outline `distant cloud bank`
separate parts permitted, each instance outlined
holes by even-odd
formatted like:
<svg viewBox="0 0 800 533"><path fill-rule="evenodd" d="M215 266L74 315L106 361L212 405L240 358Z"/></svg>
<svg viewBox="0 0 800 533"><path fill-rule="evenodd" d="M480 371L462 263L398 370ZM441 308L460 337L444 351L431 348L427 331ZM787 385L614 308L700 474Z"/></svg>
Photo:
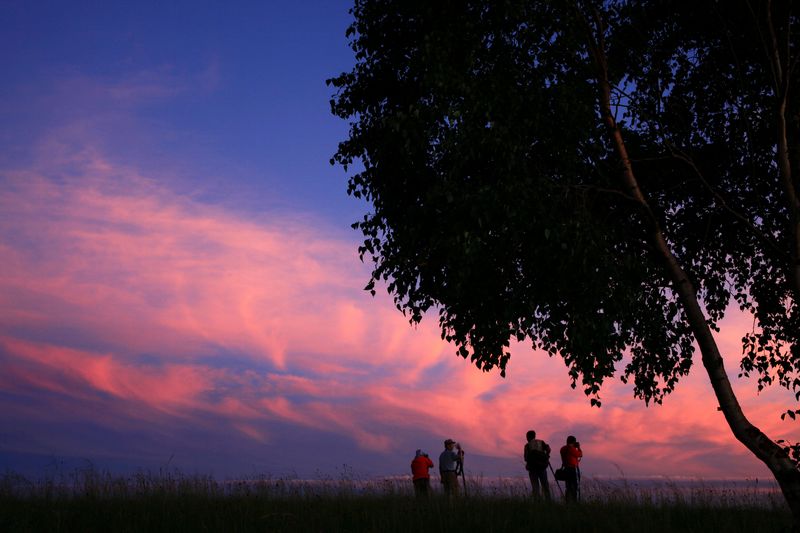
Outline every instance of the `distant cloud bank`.
<svg viewBox="0 0 800 533"><path fill-rule="evenodd" d="M0 432L0 452L46 454L112 454L118 443L97 438L83 451L70 426L87 433L109 431L139 436L129 461L155 453L163 436L180 433L188 443L196 427L216 437L206 445L220 456L236 456L244 442L272 455L291 441L292 427L323 442L336 440L320 465L350 463L360 452L386 456L386 474L406 472L410 451L421 446L433 454L445 437L455 437L475 454L518 461L525 431L534 428L556 448L569 433L578 435L586 450L585 470L601 474L737 477L763 475L766 471L730 436L699 364L665 405L647 409L620 383L607 384L602 410L591 408L580 392L571 390L563 363L517 345L506 379L481 372L454 355L454 349L441 340L433 317L413 329L383 293L374 299L361 290L369 272L358 260L354 243L305 212L293 217L245 212L176 192L167 177L120 163L104 151L90 125L68 120L42 137L31 157L0 170L0 426L24 429ZM737 384L746 413L772 436L790 436L795 428L777 417L788 396L772 390L755 398L752 383ZM169 98L182 90L179 82L165 86L142 74L126 89L114 85L102 94L134 103L143 98ZM734 375L745 318L734 314L719 339L729 358L728 371ZM209 84L217 83L215 67L207 73Z"/></svg>

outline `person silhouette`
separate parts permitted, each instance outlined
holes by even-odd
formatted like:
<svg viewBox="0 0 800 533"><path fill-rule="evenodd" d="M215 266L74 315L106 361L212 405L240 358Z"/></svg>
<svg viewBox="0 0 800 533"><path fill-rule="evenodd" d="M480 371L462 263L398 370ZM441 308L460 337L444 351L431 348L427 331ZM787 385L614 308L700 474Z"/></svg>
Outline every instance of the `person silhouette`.
<svg viewBox="0 0 800 533"><path fill-rule="evenodd" d="M578 501L580 477L580 472L579 465L583 455L580 445L575 436L567 436L566 445L561 448L560 453L562 461L562 466L565 470L565 484L566 488L565 493L565 499L567 503L573 503Z"/></svg>
<svg viewBox="0 0 800 533"><path fill-rule="evenodd" d="M536 438L536 433L533 429L526 433L527 441L524 448L524 458L529 477L531 484L533 495L536 499L543 493L544 499L549 501L551 497L547 473L548 466L550 465L550 459L551 447L544 441Z"/></svg>
<svg viewBox="0 0 800 533"><path fill-rule="evenodd" d="M411 461L412 480L416 497L427 497L430 490L430 475L429 470L434 467L434 464L427 454L420 449L417 448L415 458Z"/></svg>

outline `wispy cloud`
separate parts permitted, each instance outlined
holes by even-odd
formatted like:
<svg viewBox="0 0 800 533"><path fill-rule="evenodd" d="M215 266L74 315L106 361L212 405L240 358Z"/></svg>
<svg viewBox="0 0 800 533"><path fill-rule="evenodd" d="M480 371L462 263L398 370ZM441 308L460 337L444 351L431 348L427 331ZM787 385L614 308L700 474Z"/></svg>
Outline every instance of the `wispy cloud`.
<svg viewBox="0 0 800 533"><path fill-rule="evenodd" d="M413 329L384 294L373 299L361 290L368 273L357 259L354 242L308 214L241 212L229 205L199 200L176 190L168 176L115 160L104 149L90 123L68 119L40 139L32 159L0 170L0 392L50 408L25 412L31 432L44 431L56 411L61 420L148 432L146 421L180 420L182 424L208 426L208 417L228 423L210 431L235 432L239 438L269 447L278 428L295 427L325 435L337 434L361 449L396 457L417 447L422 434L431 443L453 435L476 453L517 459L525 431L533 427L556 447L572 432L585 441L588 471L612 473L616 465L630 473L736 476L764 471L729 434L699 366L664 406L646 409L624 384L610 382L603 394L604 408L592 409L579 391L570 390L563 362L515 345L508 379L483 373L453 355L453 348L441 340L433 318ZM185 90L182 83L143 74L126 82L85 90L119 103L171 97ZM752 384L739 383L745 408L763 429L779 434L792 429L776 417L786 395L772 391L753 399ZM724 351L735 356L746 318L734 314L719 337ZM0 394L0 421L17 408ZM339 449L335 463L347 462L348 449ZM58 450L58 438L48 440L48 451Z"/></svg>

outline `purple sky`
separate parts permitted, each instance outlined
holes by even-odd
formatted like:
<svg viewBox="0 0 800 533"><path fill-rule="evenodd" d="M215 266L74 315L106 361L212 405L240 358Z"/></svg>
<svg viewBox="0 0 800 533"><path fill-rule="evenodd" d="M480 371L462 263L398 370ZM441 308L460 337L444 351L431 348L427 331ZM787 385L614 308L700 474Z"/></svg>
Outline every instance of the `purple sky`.
<svg viewBox="0 0 800 533"><path fill-rule="evenodd" d="M440 340L434 316L413 329L381 291L374 299L361 290L369 276L357 257L358 235L348 227L369 207L346 196L346 174L327 163L348 126L329 114L331 91L323 82L353 64L344 34L349 18L346 1L222 3L8 2L0 4L0 399L0 466L37 474L55 466L92 464L117 470L154 469L165 466L226 477L259 474L312 476L337 474L345 463L362 475L404 474L416 447L438 456L442 440L451 436L464 444L472 472L490 476L524 473L519 455L528 428L558 446L571 433L585 444L585 475L724 477L767 476L767 471L729 435L699 364L664 405L646 409L621 382L608 383L599 411L570 386L562 361L516 346L506 380L477 371ZM778 417L792 395L775 390L757 396L752 382L733 380L749 417L772 436L797 439L797 426ZM742 333L752 327L752 320L734 313L717 336L734 378Z"/></svg>

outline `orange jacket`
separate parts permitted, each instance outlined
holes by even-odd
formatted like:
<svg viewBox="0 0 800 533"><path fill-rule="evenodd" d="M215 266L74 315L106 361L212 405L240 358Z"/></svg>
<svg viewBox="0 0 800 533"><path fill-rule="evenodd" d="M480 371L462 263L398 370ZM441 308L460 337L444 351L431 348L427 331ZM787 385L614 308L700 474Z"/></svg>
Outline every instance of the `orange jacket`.
<svg viewBox="0 0 800 533"><path fill-rule="evenodd" d="M427 456L421 455L414 458L411 463L412 477L415 479L430 478L429 469L434 467L434 462Z"/></svg>

